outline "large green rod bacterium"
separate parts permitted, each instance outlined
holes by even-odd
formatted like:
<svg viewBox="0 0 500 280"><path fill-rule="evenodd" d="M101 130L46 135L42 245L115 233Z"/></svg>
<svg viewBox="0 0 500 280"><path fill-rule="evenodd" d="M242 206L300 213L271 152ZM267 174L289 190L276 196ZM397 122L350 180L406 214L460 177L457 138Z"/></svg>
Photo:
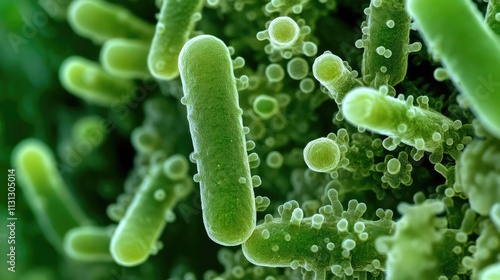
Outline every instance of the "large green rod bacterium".
<svg viewBox="0 0 500 280"><path fill-rule="evenodd" d="M500 118L498 111L500 104L500 45L498 37L484 21L483 16L471 0L408 0L407 7L409 13L415 18L420 32L428 47L435 56L439 58L459 90L471 100L472 110L488 131L500 138Z"/></svg>
<svg viewBox="0 0 500 280"><path fill-rule="evenodd" d="M179 69L185 96L182 101L187 107L188 119L195 153L193 157L196 161L199 174L195 175L195 179L200 182L202 207L204 222L207 232L212 240L223 245L237 245L243 243L251 234L256 224L256 212L252 184L246 150L242 121L242 112L238 103L238 95L229 52L224 43L216 37L205 35L193 38L184 45L179 57Z"/></svg>

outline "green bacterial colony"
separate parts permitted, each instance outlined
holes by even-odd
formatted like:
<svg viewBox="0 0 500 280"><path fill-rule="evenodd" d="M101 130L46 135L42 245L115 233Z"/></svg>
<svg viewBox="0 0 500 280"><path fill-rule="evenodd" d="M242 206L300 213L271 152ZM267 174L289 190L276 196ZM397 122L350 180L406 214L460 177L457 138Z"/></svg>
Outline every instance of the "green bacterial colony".
<svg viewBox="0 0 500 280"><path fill-rule="evenodd" d="M17 279L123 279L217 280L226 279L285 280L289 279L500 280L500 0L159 0L153 1L39 0L39 6L52 16L53 25L66 25L78 36L90 41L98 52L72 53L59 63L58 81L77 107L62 109L64 121L44 132L19 140L11 152L11 167L16 169L21 200L32 210L21 229L38 231L46 252L18 253ZM28 243L30 237L20 233L17 241ZM141 4L140 14L150 14L145 20L134 13ZM10 279L10 272L0 271L0 279ZM51 262L42 261L44 253L51 257ZM30 214L37 221L28 226Z"/></svg>

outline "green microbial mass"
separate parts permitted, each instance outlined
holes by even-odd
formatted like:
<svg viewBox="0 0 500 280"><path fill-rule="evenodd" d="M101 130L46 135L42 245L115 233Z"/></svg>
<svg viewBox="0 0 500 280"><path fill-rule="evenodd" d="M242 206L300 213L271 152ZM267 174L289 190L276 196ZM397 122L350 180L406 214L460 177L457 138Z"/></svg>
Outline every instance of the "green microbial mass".
<svg viewBox="0 0 500 280"><path fill-rule="evenodd" d="M500 280L500 0L114 0L0 0L0 33L4 34L0 54L0 169L4 197L0 199L1 280L395 280Z"/></svg>
<svg viewBox="0 0 500 280"><path fill-rule="evenodd" d="M179 66L184 92L183 102L187 107L188 118L194 149L193 157L197 162L198 171L194 179L200 183L201 198L205 227L209 236L216 242L225 245L237 245L243 243L251 234L255 226L256 218L254 196L248 157L246 151L244 131L242 121L242 111L239 106L237 90L228 49L220 39L207 35L195 37L186 43L179 57ZM191 63L194 61L203 61L203 63Z"/></svg>
<svg viewBox="0 0 500 280"><path fill-rule="evenodd" d="M500 202L500 190L499 186L500 170L500 140L491 137L488 139L477 139L471 142L460 156L456 166L457 170L455 174L457 181L455 188L458 191L466 193L469 198L470 205L473 210L483 215L488 215L494 204Z"/></svg>

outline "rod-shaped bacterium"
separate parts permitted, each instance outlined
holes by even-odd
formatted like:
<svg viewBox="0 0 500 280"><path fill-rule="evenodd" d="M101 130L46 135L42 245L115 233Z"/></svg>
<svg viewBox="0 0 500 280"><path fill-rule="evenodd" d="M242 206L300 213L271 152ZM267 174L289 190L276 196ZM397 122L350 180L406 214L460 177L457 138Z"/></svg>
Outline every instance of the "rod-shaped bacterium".
<svg viewBox="0 0 500 280"><path fill-rule="evenodd" d="M126 39L120 38L107 40L101 49L100 56L100 61L104 69L109 73L115 76L126 79L138 79L150 76L148 67L147 66L147 58L150 48L150 44L139 40Z"/></svg>
<svg viewBox="0 0 500 280"><path fill-rule="evenodd" d="M471 108L480 121L489 132L500 138L500 118L497 111L500 106L500 45L498 37L484 21L483 16L471 0L408 0L407 8L418 24L418 29L430 51L440 60L460 92L469 98L471 102Z"/></svg>
<svg viewBox="0 0 500 280"><path fill-rule="evenodd" d="M194 158L197 164L198 172L194 177L200 184L202 208L205 227L210 238L216 242L225 245L237 245L243 243L251 234L255 226L256 220L255 202L242 121L242 112L238 102L238 94L229 52L225 44L216 37L208 35L202 35L189 40L181 51L179 58L179 67L184 93L182 101L187 107L187 113L194 149Z"/></svg>
<svg viewBox="0 0 500 280"><path fill-rule="evenodd" d="M290 267L294 269L301 267L308 271L314 271L314 277L308 279L325 280L328 270L341 279L348 278L369 272L377 274L384 269L385 257L375 251L375 241L377 237L392 233L393 225L391 210L377 209L376 214L381 219L374 221L366 220L361 218L366 210L366 205L355 200L350 200L346 211L338 199L338 192L334 189L329 189L328 194L331 203L320 208L318 213L308 217L304 217L304 213L296 201L289 201L278 208L281 218L274 218L270 215L266 215L264 223L257 226L250 238L242 246L243 252L249 261L257 265L273 267Z"/></svg>
<svg viewBox="0 0 500 280"><path fill-rule="evenodd" d="M457 131L463 126L460 121L453 121L439 113L428 109L428 97L418 98L419 106L413 106L413 96L409 96L405 101L401 94L397 99L388 95L388 89L385 85L378 90L365 87L356 88L347 94L342 104L342 111L346 119L351 123L359 127L363 127L373 132L389 136L394 141L389 146L386 140L383 145L391 151L401 142L416 148L422 155L424 151L437 153L430 160L435 163L441 161L443 152L450 154L456 158L466 142L465 133Z"/></svg>
<svg viewBox="0 0 500 280"><path fill-rule="evenodd" d="M19 181L26 199L39 225L48 241L59 251L63 253L63 240L66 233L73 228L91 224L90 223L62 179L60 174L57 168L55 159L52 153L48 147L40 141L35 139L28 139L19 143L14 150L12 154L12 162L16 169L19 175Z"/></svg>
<svg viewBox="0 0 500 280"><path fill-rule="evenodd" d="M121 6L104 1L86 0L80 1L73 1L70 5L68 11L68 22L75 32L81 36L92 40L97 44L101 44L107 40L113 38L119 38L138 39L149 43L154 34L154 26L134 15L128 10Z"/></svg>
<svg viewBox="0 0 500 280"><path fill-rule="evenodd" d="M169 80L176 78L179 74L178 65L178 57L183 45L187 42L197 20L201 19L201 10L204 4L204 0L185 0L181 1L175 0L163 0L155 33L148 58L148 66L153 76L158 79Z"/></svg>
<svg viewBox="0 0 500 280"><path fill-rule="evenodd" d="M112 259L109 249L111 237L112 228L102 227L89 226L85 227L76 227L67 232L64 238L64 250L69 257L76 261L89 262L110 262Z"/></svg>
<svg viewBox="0 0 500 280"><path fill-rule="evenodd" d="M416 43L409 46L409 36L411 19L405 9L405 4L406 0L372 0L369 8L365 9L367 20L363 23L362 28L363 35L361 39L356 42L356 46L364 49L362 65L362 72L365 83L377 87L383 84L395 85L402 81L406 75L408 60L408 53L420 50L422 44Z"/></svg>
<svg viewBox="0 0 500 280"><path fill-rule="evenodd" d="M133 96L135 90L133 81L118 78L108 73L101 68L99 64L81 57L72 56L65 59L59 70L59 79L64 88L69 92L91 103L103 106L112 106L125 103Z"/></svg>
<svg viewBox="0 0 500 280"><path fill-rule="evenodd" d="M112 256L115 262L123 266L135 266L145 262L154 249L172 211L177 202L187 196L193 188L192 180L187 178L187 169L183 168L180 174L171 168L173 166L187 166L187 159L179 155L174 155L168 159L164 163L153 166L151 173L142 182L132 202L128 208L124 218L120 222L111 239L110 250Z"/></svg>

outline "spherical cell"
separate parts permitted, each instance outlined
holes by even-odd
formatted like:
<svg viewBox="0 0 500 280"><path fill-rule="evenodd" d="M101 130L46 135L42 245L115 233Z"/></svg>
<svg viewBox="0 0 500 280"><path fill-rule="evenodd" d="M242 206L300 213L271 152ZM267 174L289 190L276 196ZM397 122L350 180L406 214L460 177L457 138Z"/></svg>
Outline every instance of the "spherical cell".
<svg viewBox="0 0 500 280"><path fill-rule="evenodd" d="M273 63L268 65L265 70L265 74L267 78L270 82L279 82L284 79L285 74L284 70L281 65Z"/></svg>
<svg viewBox="0 0 500 280"><path fill-rule="evenodd" d="M277 99L271 96L265 95L260 95L255 98L255 99L253 103L253 109L255 113L259 116L264 119L268 119L275 115L277 113L278 109L278 103Z"/></svg>
<svg viewBox="0 0 500 280"><path fill-rule="evenodd" d="M280 152L276 151L272 151L267 155L266 160L266 162L267 166L271 168L276 169L281 167L284 161L284 157L283 156Z"/></svg>
<svg viewBox="0 0 500 280"><path fill-rule="evenodd" d="M340 77L345 67L342 60L337 56L329 52L325 52L324 54L316 58L313 64L313 75L320 83L325 84L331 83Z"/></svg>
<svg viewBox="0 0 500 280"><path fill-rule="evenodd" d="M315 83L313 79L311 78L305 78L300 81L299 86L300 90L305 93L311 93L315 88Z"/></svg>
<svg viewBox="0 0 500 280"><path fill-rule="evenodd" d="M290 46L294 44L297 40L299 36L300 29L297 23L291 18L286 16L282 16L272 20L268 28L270 40L273 44L284 47Z"/></svg>
<svg viewBox="0 0 500 280"><path fill-rule="evenodd" d="M187 159L182 155L177 154L179 155L174 155L168 158L165 162L163 167L164 171L167 176L168 177L173 180L178 180L182 179L186 177L189 170L189 164Z"/></svg>
<svg viewBox="0 0 500 280"><path fill-rule="evenodd" d="M306 77L309 71L309 66L308 62L304 59L300 57L296 57L292 59L287 63L287 71L290 77L295 80L300 80Z"/></svg>
<svg viewBox="0 0 500 280"><path fill-rule="evenodd" d="M337 166L340 160L341 155L340 153L340 149L336 142L328 138L322 137L309 142L306 146L303 153L305 162L310 169L317 172L330 172L334 170Z"/></svg>
<svg viewBox="0 0 500 280"><path fill-rule="evenodd" d="M395 174L399 173L401 166L401 164L399 160L395 158L391 158L387 163L387 169L389 173L394 175Z"/></svg>

